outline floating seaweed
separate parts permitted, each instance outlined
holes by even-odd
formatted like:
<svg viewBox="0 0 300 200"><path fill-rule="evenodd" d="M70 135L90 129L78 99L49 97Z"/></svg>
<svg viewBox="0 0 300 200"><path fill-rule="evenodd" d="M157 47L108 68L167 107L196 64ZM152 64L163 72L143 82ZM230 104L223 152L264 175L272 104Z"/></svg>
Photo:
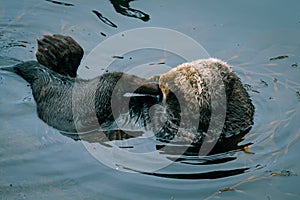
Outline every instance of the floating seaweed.
<svg viewBox="0 0 300 200"><path fill-rule="evenodd" d="M269 59L270 61L274 60L278 60L287 58L290 56L284 55L280 55L282 56L273 57Z"/></svg>
<svg viewBox="0 0 300 200"><path fill-rule="evenodd" d="M274 172L270 170L266 171L270 173L270 175L274 177L275 176L296 176L298 175L294 172L289 170L282 169L284 170L282 170L278 172Z"/></svg>
<svg viewBox="0 0 300 200"><path fill-rule="evenodd" d="M151 63L148 65L161 65L166 63L164 62L160 62L156 63Z"/></svg>
<svg viewBox="0 0 300 200"><path fill-rule="evenodd" d="M117 25L115 24L107 18L105 17L99 12L95 10L92 10L93 13L96 14L97 17L103 22L108 25L112 27L117 28Z"/></svg>
<svg viewBox="0 0 300 200"><path fill-rule="evenodd" d="M299 65L297 63L293 63L294 64L290 64L292 65L290 66L295 68Z"/></svg>
<svg viewBox="0 0 300 200"><path fill-rule="evenodd" d="M220 189L219 192L220 193L228 191L234 191L234 188L228 187L226 188Z"/></svg>
<svg viewBox="0 0 300 200"><path fill-rule="evenodd" d="M249 84L244 84L245 89L248 91L254 92L257 93L261 93L259 91L254 89L253 86L252 86Z"/></svg>
<svg viewBox="0 0 300 200"><path fill-rule="evenodd" d="M261 79L260 80L259 86L260 85L262 87L268 87L268 83L265 81Z"/></svg>
<svg viewBox="0 0 300 200"><path fill-rule="evenodd" d="M105 33L101 32L100 33L101 35L105 37L107 36Z"/></svg>
<svg viewBox="0 0 300 200"><path fill-rule="evenodd" d="M112 58L123 59L125 58L122 56L118 56L114 55L116 56L112 56Z"/></svg>
<svg viewBox="0 0 300 200"><path fill-rule="evenodd" d="M63 2L52 0L45 0L52 3L61 5L66 6L74 6L74 4Z"/></svg>

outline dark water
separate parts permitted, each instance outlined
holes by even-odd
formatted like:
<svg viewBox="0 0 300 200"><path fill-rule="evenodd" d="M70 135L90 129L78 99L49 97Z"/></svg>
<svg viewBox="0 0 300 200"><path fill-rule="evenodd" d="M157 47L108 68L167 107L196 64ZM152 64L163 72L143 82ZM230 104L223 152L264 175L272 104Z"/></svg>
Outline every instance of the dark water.
<svg viewBox="0 0 300 200"><path fill-rule="evenodd" d="M247 151L237 151L211 157L183 157L165 168L149 172L149 165L155 165L155 156L149 157L145 156L147 152L156 152L157 157L167 160L177 159L179 155L159 154L153 146L154 140L147 138L116 143L127 147L123 158L115 148L110 155L104 148L102 156L111 155L109 161L114 164L114 169L98 161L88 148L98 148L97 144L76 141L63 135L40 120L36 113L36 106L27 83L16 75L6 72L0 71L0 199L198 199L300 199L299 182L300 164L298 151L300 132L299 120L300 116L300 38L300 17L298 1L273 1L269 0L253 2L227 1L159 1L142 0L129 2L123 1L52 1L24 0L22 1L2 1L0 11L0 66L7 66L22 60L35 59L36 39L45 34L59 33L72 36L85 49L85 59L98 44L116 34L121 34L134 28L151 27L167 28L185 34L203 46L210 56L219 58L230 63L246 85L256 108L253 128L244 138L240 145L251 143ZM103 56L109 60L113 57L113 65L108 70L125 70L122 66L140 66L146 64L162 71L174 66L186 60L180 56L160 50L146 49L136 49L123 55L116 55L113 50L118 48L118 44L107 48ZM139 155L137 161L127 156L126 152L133 152ZM146 34L139 37L146 41L150 38ZM80 70L88 70L83 64ZM134 173L127 168L133 169L139 173Z"/></svg>

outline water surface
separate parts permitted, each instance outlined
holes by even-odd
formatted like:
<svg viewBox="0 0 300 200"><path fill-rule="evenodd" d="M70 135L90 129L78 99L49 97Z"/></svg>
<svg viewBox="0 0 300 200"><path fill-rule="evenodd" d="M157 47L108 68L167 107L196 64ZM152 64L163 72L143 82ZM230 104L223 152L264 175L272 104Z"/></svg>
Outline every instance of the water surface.
<svg viewBox="0 0 300 200"><path fill-rule="evenodd" d="M287 1L275 1L243 2L232 0L226 2L193 0L189 1L169 0L157 2L148 0L132 1L121 5L119 1L85 1L81 0L61 2L55 1L23 0L23 1L3 1L0 10L0 66L7 66L22 60L35 59L36 39L45 34L59 33L72 36L85 50L85 59L96 45L113 35L133 28L152 27L168 28L185 34L201 44L211 56L227 61L239 75L246 86L256 108L253 126L240 145L252 143L247 151L236 151L214 157L180 160L167 167L152 173L143 173L148 166L139 166L136 173L121 171L118 165L113 169L96 160L85 148L84 143L65 136L39 119L36 112L36 106L27 83L15 74L0 71L0 138L0 199L185 199L276 199L298 199L300 195L298 187L300 162L298 154L300 133L299 128L300 106L300 66L300 25L299 2L295 0ZM183 61L181 57L170 54L166 56L163 51L154 51L145 49L140 51L132 51L125 55L111 55L107 53L107 57L117 56L124 56L123 60L115 57L115 70L122 70L122 66L133 66L152 63L156 63L155 67L166 66L174 67ZM140 151L156 151L147 139L145 144L132 141ZM224 162L212 163L207 161L222 158ZM117 156L112 159L117 163ZM98 66L104 68L108 66Z"/></svg>

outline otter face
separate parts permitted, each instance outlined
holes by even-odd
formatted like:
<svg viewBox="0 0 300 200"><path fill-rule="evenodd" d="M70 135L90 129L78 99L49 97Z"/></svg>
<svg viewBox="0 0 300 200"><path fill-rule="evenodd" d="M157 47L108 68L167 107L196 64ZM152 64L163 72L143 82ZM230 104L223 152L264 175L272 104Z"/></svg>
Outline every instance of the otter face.
<svg viewBox="0 0 300 200"><path fill-rule="evenodd" d="M182 112L194 111L198 109L199 106L201 106L201 101L200 101L202 93L202 88L201 84L203 81L201 75L194 67L186 65L182 66L179 66L162 75L159 80L159 86L163 94L163 104L170 106L169 104L173 102L171 98L177 98L180 104L184 108Z"/></svg>
<svg viewBox="0 0 300 200"><path fill-rule="evenodd" d="M160 76L159 81L159 86L162 92L163 96L162 105L166 111L167 120L162 130L157 135L163 139L167 138L169 139L171 138L173 142L178 141L190 143L193 141L194 136L196 136L199 122L199 104L197 98L197 94L198 89L195 85L195 81L191 77L191 73L188 72L196 73L195 69L189 66L185 66L183 67L179 66L173 69L166 73Z"/></svg>

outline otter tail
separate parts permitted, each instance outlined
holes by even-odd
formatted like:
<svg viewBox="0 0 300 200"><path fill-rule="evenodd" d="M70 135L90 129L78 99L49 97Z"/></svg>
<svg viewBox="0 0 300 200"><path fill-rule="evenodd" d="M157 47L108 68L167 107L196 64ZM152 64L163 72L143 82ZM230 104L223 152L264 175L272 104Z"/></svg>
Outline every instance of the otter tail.
<svg viewBox="0 0 300 200"><path fill-rule="evenodd" d="M3 70L15 73L19 75L29 83L32 84L34 80L35 80L39 77L43 77L40 75L43 74L47 73L47 69L36 61L25 61L27 62L22 62L15 65L4 67L0 68L2 70Z"/></svg>

